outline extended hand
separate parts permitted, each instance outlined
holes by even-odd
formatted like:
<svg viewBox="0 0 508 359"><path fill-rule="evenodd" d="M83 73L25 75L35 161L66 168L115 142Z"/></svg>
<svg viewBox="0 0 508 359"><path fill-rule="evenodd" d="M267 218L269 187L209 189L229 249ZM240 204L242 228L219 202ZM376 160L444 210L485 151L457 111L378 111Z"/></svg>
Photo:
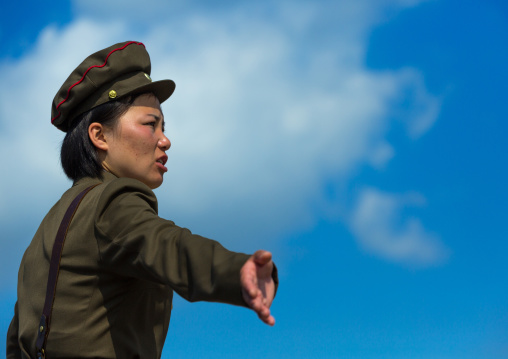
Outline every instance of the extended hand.
<svg viewBox="0 0 508 359"><path fill-rule="evenodd" d="M262 250L258 250L251 256L243 266L240 272L240 277L242 288L242 294L245 301L258 315L261 320L272 327L275 323L275 319L270 313L270 307L274 298L275 286L272 276L273 267L272 256L270 252Z"/></svg>

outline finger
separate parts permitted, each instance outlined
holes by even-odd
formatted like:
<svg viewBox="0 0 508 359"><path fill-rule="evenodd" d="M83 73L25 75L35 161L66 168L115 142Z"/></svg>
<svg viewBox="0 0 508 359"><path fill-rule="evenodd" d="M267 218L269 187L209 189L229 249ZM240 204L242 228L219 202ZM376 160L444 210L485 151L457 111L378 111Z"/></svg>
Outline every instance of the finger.
<svg viewBox="0 0 508 359"><path fill-rule="evenodd" d="M259 295L257 296L252 301L251 308L255 310L258 313L262 313L264 308L268 308L267 307L263 305L261 295Z"/></svg>
<svg viewBox="0 0 508 359"><path fill-rule="evenodd" d="M244 299L248 306L254 311L255 311L259 318L265 323L269 325L273 326L276 320L271 316L269 307L263 304L263 297L260 295L255 298L247 298L248 294L244 290Z"/></svg>
<svg viewBox="0 0 508 359"><path fill-rule="evenodd" d="M256 264L260 265L264 265L271 261L272 259L272 253L264 250L259 250L254 253L253 258Z"/></svg>
<svg viewBox="0 0 508 359"><path fill-rule="evenodd" d="M254 295L253 293L248 291L245 287L242 291L243 297L247 305L252 309L257 312L261 311L263 307L263 296L260 290L256 289Z"/></svg>
<svg viewBox="0 0 508 359"><path fill-rule="evenodd" d="M272 316L270 315L264 319L262 319L263 322L271 326L273 326L275 323L275 318Z"/></svg>
<svg viewBox="0 0 508 359"><path fill-rule="evenodd" d="M248 293L249 298L252 299L259 295L258 291L259 292L258 286L254 283L253 282L252 280L247 279L244 281L242 281L243 291L244 289L247 295Z"/></svg>
<svg viewBox="0 0 508 359"><path fill-rule="evenodd" d="M258 290L259 292L257 277L254 269L247 269L243 271L242 270L240 277L241 284L243 288L251 298L253 298L258 295Z"/></svg>
<svg viewBox="0 0 508 359"><path fill-rule="evenodd" d="M275 318L272 316L271 315L265 323L271 326L274 326L275 324Z"/></svg>
<svg viewBox="0 0 508 359"><path fill-rule="evenodd" d="M271 316L269 311L261 314L258 314L258 317L265 323L271 326L273 326L275 323L275 319L272 315Z"/></svg>

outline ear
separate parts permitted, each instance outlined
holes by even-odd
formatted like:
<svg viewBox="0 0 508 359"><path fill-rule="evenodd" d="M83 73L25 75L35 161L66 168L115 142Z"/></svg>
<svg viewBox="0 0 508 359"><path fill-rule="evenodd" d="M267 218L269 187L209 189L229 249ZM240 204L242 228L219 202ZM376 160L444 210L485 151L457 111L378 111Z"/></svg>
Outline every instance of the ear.
<svg viewBox="0 0 508 359"><path fill-rule="evenodd" d="M107 151L108 149L108 144L106 138L105 129L102 124L95 122L91 124L90 125L88 129L88 134L91 141L96 148L102 150Z"/></svg>

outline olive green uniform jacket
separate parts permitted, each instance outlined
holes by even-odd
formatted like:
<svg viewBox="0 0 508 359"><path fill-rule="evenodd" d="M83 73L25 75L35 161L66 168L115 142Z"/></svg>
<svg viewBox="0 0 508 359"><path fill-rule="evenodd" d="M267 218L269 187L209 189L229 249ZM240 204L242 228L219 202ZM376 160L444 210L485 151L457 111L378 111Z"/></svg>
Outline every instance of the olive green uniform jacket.
<svg viewBox="0 0 508 359"><path fill-rule="evenodd" d="M8 331L7 342L7 358L35 358L37 330L44 303L51 253L56 233L64 214L72 200L86 187L101 182L82 201L70 225L64 246L46 351L48 358L160 358L171 315L173 290L189 301L213 301L245 306L241 293L239 270L250 256L228 251L217 242L201 237L158 216L156 196L148 187L135 179L117 178L107 172L103 181L90 178L82 179L66 192L45 217L23 257L18 276L18 300L15 307L15 314Z"/></svg>

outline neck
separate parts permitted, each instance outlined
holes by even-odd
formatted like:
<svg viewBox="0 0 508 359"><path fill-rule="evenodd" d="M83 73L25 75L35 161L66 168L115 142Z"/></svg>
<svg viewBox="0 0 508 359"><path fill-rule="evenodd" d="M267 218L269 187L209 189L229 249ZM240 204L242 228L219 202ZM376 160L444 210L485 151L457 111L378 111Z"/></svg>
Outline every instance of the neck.
<svg viewBox="0 0 508 359"><path fill-rule="evenodd" d="M111 169L109 165L108 165L106 161L103 161L102 164L101 164L104 170L118 177Z"/></svg>

